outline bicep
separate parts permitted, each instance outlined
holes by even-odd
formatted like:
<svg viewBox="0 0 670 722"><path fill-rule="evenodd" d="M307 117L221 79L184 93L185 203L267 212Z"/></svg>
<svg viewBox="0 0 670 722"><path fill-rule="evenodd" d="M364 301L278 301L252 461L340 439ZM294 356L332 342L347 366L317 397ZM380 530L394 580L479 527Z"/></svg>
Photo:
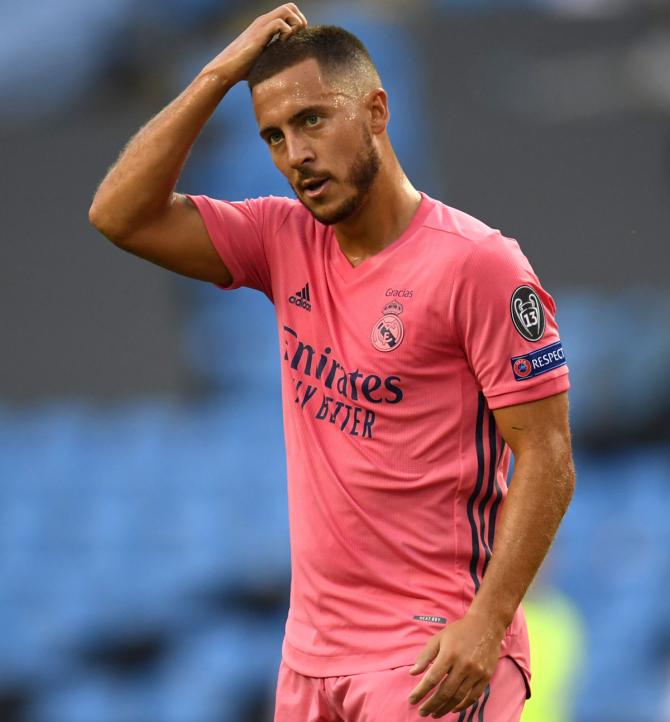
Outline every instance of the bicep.
<svg viewBox="0 0 670 722"><path fill-rule="evenodd" d="M502 436L517 458L527 452L538 452L544 456L562 457L566 455L571 458L571 447L568 408L568 392L563 392L538 400L497 409L493 411L497 426Z"/></svg>
<svg viewBox="0 0 670 722"><path fill-rule="evenodd" d="M213 245L200 213L191 200L184 196L175 193L168 209L155 219L136 230L119 245L129 252L182 275L227 286L232 283L232 275L220 257Z"/></svg>

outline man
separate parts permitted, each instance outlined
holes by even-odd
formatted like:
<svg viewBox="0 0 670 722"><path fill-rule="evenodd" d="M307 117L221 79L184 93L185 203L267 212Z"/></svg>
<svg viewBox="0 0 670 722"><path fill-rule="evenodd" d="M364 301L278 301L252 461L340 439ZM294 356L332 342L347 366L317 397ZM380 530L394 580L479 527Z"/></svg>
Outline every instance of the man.
<svg viewBox="0 0 670 722"><path fill-rule="evenodd" d="M344 29L312 27L292 2L258 18L196 77L183 93L137 133L100 185L90 211L90 222L120 247L179 273L233 289L243 285L263 291L275 304L279 329L291 531L292 587L277 688L275 722L398 722L426 716L497 722L517 721L529 691L528 639L520 602L547 551L571 497L574 482L567 414L568 375L554 317L555 308L515 241L415 190L399 165L388 138L389 101L364 46ZM247 78L259 129L275 164L288 180L298 200L270 197L234 203L172 192L191 145L228 89ZM508 494L505 482L512 449L516 467Z"/></svg>

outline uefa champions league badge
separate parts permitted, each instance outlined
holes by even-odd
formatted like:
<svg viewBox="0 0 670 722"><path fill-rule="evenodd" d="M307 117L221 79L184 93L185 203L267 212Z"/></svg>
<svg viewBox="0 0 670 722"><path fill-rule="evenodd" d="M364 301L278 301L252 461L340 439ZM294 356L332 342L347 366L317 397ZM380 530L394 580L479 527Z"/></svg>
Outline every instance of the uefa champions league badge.
<svg viewBox="0 0 670 722"><path fill-rule="evenodd" d="M392 351L398 347L402 341L404 336L404 328L400 315L403 311L403 305L397 301L392 301L383 307L383 316L374 324L371 335L372 345L378 350L382 352L388 352Z"/></svg>
<svg viewBox="0 0 670 722"><path fill-rule="evenodd" d="M518 333L526 340L535 342L543 337L545 330L545 315L543 306L535 290L526 284L516 288L512 295L510 303L510 311L513 323Z"/></svg>

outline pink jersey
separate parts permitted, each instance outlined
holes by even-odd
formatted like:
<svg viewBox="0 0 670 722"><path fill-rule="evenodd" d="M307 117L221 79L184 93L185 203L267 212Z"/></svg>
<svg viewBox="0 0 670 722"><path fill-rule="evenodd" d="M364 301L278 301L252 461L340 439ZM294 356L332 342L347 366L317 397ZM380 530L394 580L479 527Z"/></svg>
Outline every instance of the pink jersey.
<svg viewBox="0 0 670 722"><path fill-rule="evenodd" d="M553 299L544 291L517 243L473 218L425 195L407 230L392 244L354 268L344 256L331 228L318 223L299 201L274 196L233 203L192 195L215 247L235 279L229 289L247 286L263 291L274 304L278 323L287 463L292 575L290 604L282 653L285 663L301 674L320 677L347 675L411 664L431 636L466 613L490 560L497 518L506 495L510 455L496 427L491 410L543 398L569 389L568 371L558 335ZM521 607L506 634L501 655L510 655L529 676L528 638Z"/></svg>

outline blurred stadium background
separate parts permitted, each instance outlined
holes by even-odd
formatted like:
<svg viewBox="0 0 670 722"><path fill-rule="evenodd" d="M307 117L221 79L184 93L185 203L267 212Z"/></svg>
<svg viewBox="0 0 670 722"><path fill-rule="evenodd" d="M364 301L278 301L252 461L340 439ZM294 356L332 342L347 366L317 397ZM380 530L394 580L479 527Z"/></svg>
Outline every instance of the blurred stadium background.
<svg viewBox="0 0 670 722"><path fill-rule="evenodd" d="M185 87L199 69L254 17L275 5L233 0L3 0L0 4L0 144L2 197L0 310L3 336L0 382L0 720L6 722L271 722L290 572L276 336L271 305L247 289L229 295L171 274L118 251L87 225L87 210L97 183L132 133ZM357 1L353 3L302 2L309 21L340 23L363 37L377 62L391 99L391 136L415 185L517 238L558 305L558 317L572 375L572 414L578 474L577 492L544 570L526 599L533 640L534 690L523 722L662 722L670 720L670 15L667 0L427 0L410 3ZM193 149L178 189L232 199L289 192L259 142L245 85L232 90Z"/></svg>

